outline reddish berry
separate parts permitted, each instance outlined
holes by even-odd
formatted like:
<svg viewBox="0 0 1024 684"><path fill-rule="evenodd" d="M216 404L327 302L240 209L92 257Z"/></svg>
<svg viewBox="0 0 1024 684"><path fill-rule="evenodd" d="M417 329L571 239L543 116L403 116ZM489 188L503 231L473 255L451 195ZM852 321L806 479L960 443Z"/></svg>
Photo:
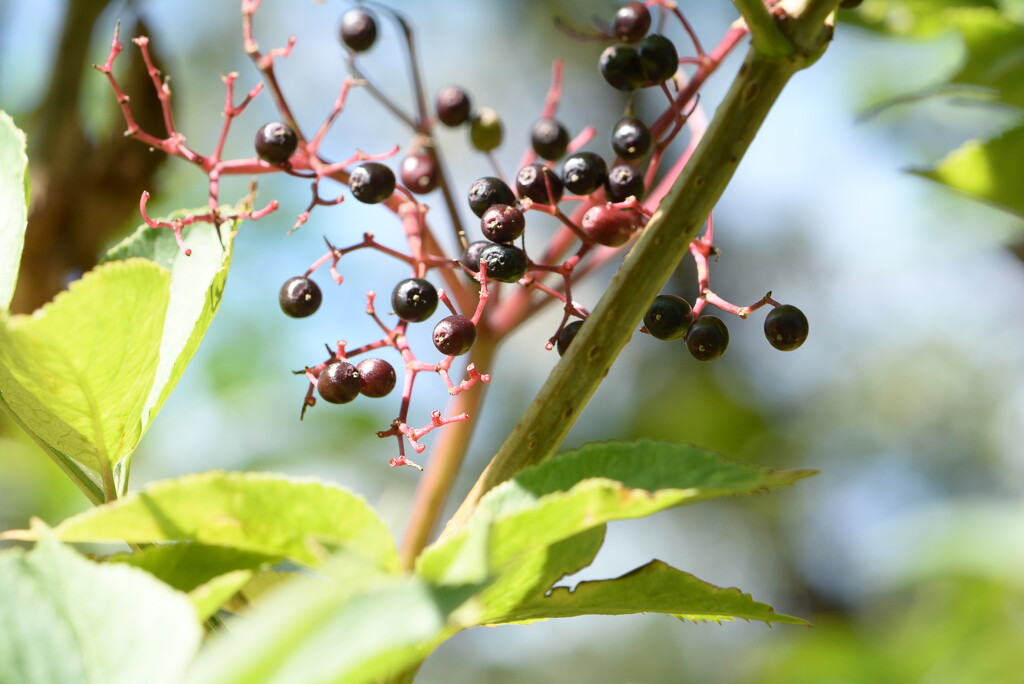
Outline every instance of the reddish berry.
<svg viewBox="0 0 1024 684"><path fill-rule="evenodd" d="M435 327L433 333L433 341L436 349L447 356L459 356L469 351L476 339L476 327L472 320L462 315L452 315L441 320Z"/></svg>
<svg viewBox="0 0 1024 684"><path fill-rule="evenodd" d="M427 194L436 188L439 181L439 171L435 156L426 153L408 155L402 162L400 169L401 183L412 192L418 194Z"/></svg>
<svg viewBox="0 0 1024 684"><path fill-rule="evenodd" d="M487 209L481 220L481 230L486 238L494 242L508 243L512 242L521 236L525 229L525 218L522 210L517 207L503 204L496 204Z"/></svg>
<svg viewBox="0 0 1024 684"><path fill-rule="evenodd" d="M356 369L360 377L360 392L365 396L373 398L380 398L388 395L395 387L397 380L395 369L389 362L379 358L368 358L357 364Z"/></svg>
<svg viewBox="0 0 1024 684"><path fill-rule="evenodd" d="M626 243L631 237L642 225L642 219L639 213L632 209L615 209L602 204L593 207L586 212L582 221L582 230L593 241L604 246L615 247Z"/></svg>
<svg viewBox="0 0 1024 684"><path fill-rule="evenodd" d="M624 43L637 43L645 36L651 25L651 15L645 4L641 2L629 2L619 8L614 18L614 32L616 37Z"/></svg>
<svg viewBox="0 0 1024 684"><path fill-rule="evenodd" d="M447 86L440 91L436 99L436 108L438 119L447 126L454 127L464 124L468 121L471 113L471 102L467 93L461 88L454 86Z"/></svg>
<svg viewBox="0 0 1024 684"><path fill-rule="evenodd" d="M356 52L366 51L376 42L377 30L376 22L372 14L364 8L354 8L343 14L340 30L340 36L343 42L347 47Z"/></svg>
<svg viewBox="0 0 1024 684"><path fill-rule="evenodd" d="M361 392L361 380L358 372L352 364L345 361L337 360L328 364L321 372L318 378L317 387L320 396L326 401L336 404L342 404L350 402Z"/></svg>

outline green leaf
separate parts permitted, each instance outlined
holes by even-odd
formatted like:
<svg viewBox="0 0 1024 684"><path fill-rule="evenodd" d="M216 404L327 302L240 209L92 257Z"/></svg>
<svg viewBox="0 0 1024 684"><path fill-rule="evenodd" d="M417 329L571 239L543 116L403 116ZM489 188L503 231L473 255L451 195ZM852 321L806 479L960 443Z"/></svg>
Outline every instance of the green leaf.
<svg viewBox="0 0 1024 684"><path fill-rule="evenodd" d="M6 113L0 110L0 310L5 310L9 307L17 281L28 214L29 190L28 162L26 152L26 138Z"/></svg>
<svg viewBox="0 0 1024 684"><path fill-rule="evenodd" d="M991 0L866 0L856 12L840 12L839 17L849 23L882 33L921 38L931 37L948 30L950 26L945 11L952 9L977 7L992 8L996 4Z"/></svg>
<svg viewBox="0 0 1024 684"><path fill-rule="evenodd" d="M238 221L226 221L219 230L209 223L195 224L186 229L185 237L192 251L188 258L181 252L171 230L151 228L143 224L132 235L109 251L104 261L122 260L142 256L155 262L171 271L170 296L163 332L159 347L159 362L153 387L147 399L143 415L143 431L147 428L177 383L210 325L221 301L230 264L234 232ZM226 244L220 238L221 233L227 235ZM179 212L172 217L190 212Z"/></svg>
<svg viewBox="0 0 1024 684"><path fill-rule="evenodd" d="M241 550L234 548L193 543L175 543L146 547L136 552L115 554L106 559L108 563L123 563L145 570L173 588L184 592L188 592L218 576L240 569L255 570L266 564L278 561L278 556Z"/></svg>
<svg viewBox="0 0 1024 684"><path fill-rule="evenodd" d="M384 576L354 594L346 582L313 578L297 578L271 594L251 612L227 623L227 629L212 640L186 679L187 684L307 684L311 682L342 682L356 684L388 680L421 660L439 642L467 624L459 619L459 608L473 592L473 586L457 590L431 587L419 578Z"/></svg>
<svg viewBox="0 0 1024 684"><path fill-rule="evenodd" d="M673 568L663 562L655 560L616 579L580 582L575 588L556 587L548 594L533 597L508 614L503 622L517 622L595 614L616 615L650 612L664 613L685 619L719 621L739 619L806 625L805 620L775 613L769 605L757 602L737 589L723 589L702 581L691 575Z"/></svg>
<svg viewBox="0 0 1024 684"><path fill-rule="evenodd" d="M137 492L67 519L54 529L54 534L63 541L76 542L126 541L133 543L149 543L167 541L188 541L205 545L223 547L276 558L287 557L302 563L317 564L334 548L343 548L360 555L376 566L388 572L397 571L399 564L396 548L387 528L363 499L341 488L313 480L258 473L209 472L154 483ZM32 538L31 533L5 533L7 538Z"/></svg>
<svg viewBox="0 0 1024 684"><path fill-rule="evenodd" d="M6 321L0 318L0 397L3 405L58 462L63 457L109 478L112 467L133 451L142 435L141 416L158 362L156 354L168 301L169 273L150 261L134 259L96 268L32 316L15 316ZM113 491L112 481L104 488Z"/></svg>
<svg viewBox="0 0 1024 684"><path fill-rule="evenodd" d="M604 523L612 520L642 517L667 508L733 494L752 493L790 484L814 473L806 470L778 472L737 463L693 446L646 441L592 444L528 468L484 495L464 529L428 548L418 561L417 574L442 583L453 563L462 556L464 547L485 528L473 519L487 520L489 575L497 579L484 591L484 610L489 620L497 620L525 599L543 595L558 578L588 564L600 545Z"/></svg>
<svg viewBox="0 0 1024 684"><path fill-rule="evenodd" d="M950 154L932 169L912 171L918 175L936 181L964 194L997 206L1024 217L1024 194L1021 187L1021 180L1024 176L1024 122L1014 128L986 141L969 141Z"/></svg>
<svg viewBox="0 0 1024 684"><path fill-rule="evenodd" d="M199 646L201 630L187 598L139 570L122 565L100 565L88 561L43 533L39 545L28 554L17 548L0 553L0 669L0 682L14 684L46 684L79 682L177 684Z"/></svg>
<svg viewBox="0 0 1024 684"><path fill-rule="evenodd" d="M1024 108L1024 27L1012 21L995 9L984 8L948 10L943 16L949 24L957 29L961 35L965 46L965 58L959 69L951 78L951 83L979 87L1003 103Z"/></svg>
<svg viewBox="0 0 1024 684"><path fill-rule="evenodd" d="M222 608L227 603L252 580L256 573L252 570L235 570L212 578L189 592L188 597L194 608L200 620L204 621Z"/></svg>

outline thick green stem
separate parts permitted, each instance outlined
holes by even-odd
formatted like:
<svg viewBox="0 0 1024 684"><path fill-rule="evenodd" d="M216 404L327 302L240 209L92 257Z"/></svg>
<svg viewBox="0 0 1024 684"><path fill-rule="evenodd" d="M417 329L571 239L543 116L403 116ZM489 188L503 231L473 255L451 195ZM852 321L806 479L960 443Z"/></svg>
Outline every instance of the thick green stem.
<svg viewBox="0 0 1024 684"><path fill-rule="evenodd" d="M752 48L697 150L617 273L593 313L513 431L475 485L445 530L446 535L458 529L484 493L524 468L550 457L565 437L639 323L644 311L687 253L688 246L719 199L764 120L789 78L819 55L798 53L786 59L771 58Z"/></svg>
<svg viewBox="0 0 1024 684"><path fill-rule="evenodd" d="M785 35L780 28L771 10L764 4L764 0L732 0L736 6L750 30L754 48L766 56L781 57L792 55L795 51L794 45Z"/></svg>

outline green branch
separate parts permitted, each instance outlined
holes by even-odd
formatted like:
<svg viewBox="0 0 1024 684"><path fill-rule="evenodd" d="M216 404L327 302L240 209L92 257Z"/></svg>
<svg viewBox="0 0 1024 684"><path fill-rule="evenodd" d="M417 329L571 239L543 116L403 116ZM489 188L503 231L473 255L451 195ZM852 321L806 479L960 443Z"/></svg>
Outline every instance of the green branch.
<svg viewBox="0 0 1024 684"><path fill-rule="evenodd" d="M786 59L771 58L756 48L751 50L699 146L658 209L590 317L523 416L448 525L446 536L459 527L484 493L526 467L546 459L555 452L623 348L637 328L644 311L673 273L723 192L760 127L790 77L819 57L831 31L819 23L813 44L819 47L813 52L800 51ZM837 0L807 0L806 7L836 4ZM799 17L789 16L794 30L801 30Z"/></svg>
<svg viewBox="0 0 1024 684"><path fill-rule="evenodd" d="M763 55L774 57L784 57L794 54L796 47L780 28L775 17L762 0L732 0L751 31L753 48Z"/></svg>

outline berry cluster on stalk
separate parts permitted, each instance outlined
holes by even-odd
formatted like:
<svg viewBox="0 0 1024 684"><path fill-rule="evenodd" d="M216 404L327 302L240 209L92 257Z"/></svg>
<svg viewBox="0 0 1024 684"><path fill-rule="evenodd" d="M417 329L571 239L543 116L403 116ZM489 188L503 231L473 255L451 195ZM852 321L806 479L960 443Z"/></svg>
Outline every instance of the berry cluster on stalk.
<svg viewBox="0 0 1024 684"><path fill-rule="evenodd" d="M106 63L96 67L108 77L127 123L127 135L198 166L209 178L209 212L168 223L151 220L140 203L145 221L154 228L171 228L185 253L184 228L198 220L219 224L230 218L259 218L278 209L275 201L258 211L225 214L220 206L219 179L225 175L283 173L309 184L310 203L295 219L290 231L300 228L318 208L341 204L347 197L386 209L404 238L403 249L388 247L369 232L341 247L325 237L326 249L305 271L285 281L279 292L280 309L292 319L316 314L326 295L315 279L323 268L335 285L343 285L341 261L362 250L376 251L401 263L409 275L391 287L388 312L378 315L374 290L365 291L366 309L381 337L354 347L342 339L327 347L327 357L296 371L307 382L300 416L320 400L336 404L388 396L401 386L398 413L379 436L397 438L398 455L390 465L417 465L406 457L406 445L418 453L425 449L422 438L439 427L470 419L464 411L446 415L435 409L422 427L411 427L409 414L414 382L420 373L435 374L454 397L492 379L476 367L474 350L491 349L512 330L554 302L562 313L543 344L564 355L588 318L589 310L573 298L573 286L616 258L640 234L688 160L706 127L697 99L700 87L747 32L735 24L711 53L705 51L682 11L670 0L625 3L607 25L583 32L563 26L568 34L607 42L595 70L611 87L628 94L647 89L666 101L662 114L647 122L634 115L631 103L609 132L603 153L593 126L571 132L557 116L564 86L562 62L554 63L550 86L535 122L517 130L526 149L513 179L505 179L494 155L506 140L506 126L497 110L476 106L466 89L450 84L428 99L413 49L412 31L404 16L381 5L348 9L339 19L339 45L351 75L342 81L336 100L315 131L300 128L275 75L275 60L287 58L297 44L294 36L282 47L261 51L253 29L261 0L242 0L244 47L264 79L234 105L235 73L225 77L224 125L215 150L209 154L193 152L173 123L169 86L152 63L146 38L135 38L164 107L165 136L142 131L134 121L128 99L114 75L113 64L122 48L116 31ZM787 351L798 348L807 337L808 321L797 308L774 301L770 294L744 308L720 299L709 287L708 259L714 253L711 216L704 233L689 245L698 269L698 299L693 305L674 294L660 295L648 309L641 331L661 340L684 340L691 355L706 362L722 356L728 344L728 330L722 320L705 312L707 305L742 318L767 304L774 307L765 319L764 332L772 347ZM320 149L326 134L344 112L351 89L364 88L410 130L411 140L371 154L358 149L341 161L327 159ZM405 109L363 72L361 58L392 25L398 29L411 76L414 110ZM252 158L223 160L223 144L235 119L264 88L272 95L279 115L256 131ZM481 154L490 171L464 186L451 183L434 133L437 126L465 129L469 146ZM556 217L559 227L538 252L526 250L526 238L533 211ZM451 236L439 235L427 217L429 198L440 199L451 225ZM414 351L409 326L432 326L433 351ZM690 140L681 154L669 159L668 146L688 127ZM667 33L678 28L687 38L683 56ZM468 357L462 380L452 379L452 366L462 357ZM477 219L476 225L463 225L460 204ZM322 195L322 185L339 184L341 193Z"/></svg>

